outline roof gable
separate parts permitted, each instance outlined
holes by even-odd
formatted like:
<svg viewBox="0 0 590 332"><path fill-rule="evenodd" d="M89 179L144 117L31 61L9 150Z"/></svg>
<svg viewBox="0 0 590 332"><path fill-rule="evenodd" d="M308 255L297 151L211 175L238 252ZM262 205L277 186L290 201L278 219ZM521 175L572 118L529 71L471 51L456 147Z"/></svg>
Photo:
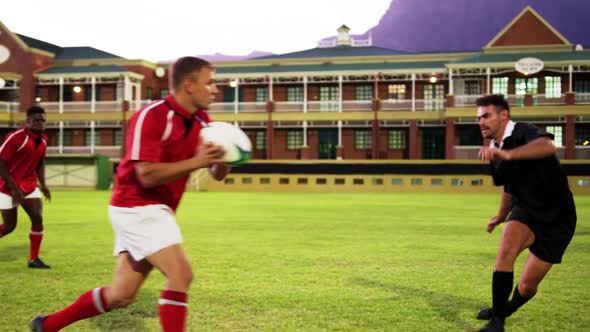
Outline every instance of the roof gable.
<svg viewBox="0 0 590 332"><path fill-rule="evenodd" d="M570 46L571 44L567 39L530 6L527 6L499 33L486 45L486 48L520 46L547 45L559 45Z"/></svg>

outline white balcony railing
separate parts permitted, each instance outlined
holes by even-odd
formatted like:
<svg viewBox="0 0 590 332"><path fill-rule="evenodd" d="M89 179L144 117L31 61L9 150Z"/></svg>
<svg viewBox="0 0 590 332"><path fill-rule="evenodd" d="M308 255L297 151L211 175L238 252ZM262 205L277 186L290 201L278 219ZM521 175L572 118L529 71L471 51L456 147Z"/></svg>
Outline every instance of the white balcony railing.
<svg viewBox="0 0 590 332"><path fill-rule="evenodd" d="M357 111L372 111L372 101L370 100L364 100L348 101L348 100L342 102L342 111L344 112Z"/></svg>
<svg viewBox="0 0 590 332"><path fill-rule="evenodd" d="M481 95L458 95L454 96L454 102L455 106L460 107L465 107L463 106L472 107L475 105L477 99L483 96Z"/></svg>
<svg viewBox="0 0 590 332"><path fill-rule="evenodd" d="M575 96L575 103L578 104L590 104L590 93L576 93Z"/></svg>
<svg viewBox="0 0 590 332"><path fill-rule="evenodd" d="M17 102L8 102L0 101L0 113L13 113L18 112L19 107L19 103Z"/></svg>
<svg viewBox="0 0 590 332"><path fill-rule="evenodd" d="M525 95L507 95L506 98L507 101L510 106L512 106L519 107L524 106Z"/></svg>
<svg viewBox="0 0 590 332"><path fill-rule="evenodd" d="M311 101L313 102L308 102L308 112L338 112L339 110L339 101Z"/></svg>
<svg viewBox="0 0 590 332"><path fill-rule="evenodd" d="M565 103L565 94L561 94L558 96L549 95L543 94L538 94L533 97L533 103L536 105L564 105Z"/></svg>
<svg viewBox="0 0 590 332"><path fill-rule="evenodd" d="M298 102L294 102L290 101L288 102L276 102L275 105L275 111L278 112L303 112L304 109L304 105L303 101Z"/></svg>
<svg viewBox="0 0 590 332"><path fill-rule="evenodd" d="M88 113L92 112L92 103L88 101L81 102L62 102L62 109L64 113ZM120 112L122 109L122 101L95 101L95 112ZM41 102L39 105L45 109L49 113L56 113L60 112L60 102ZM131 103L131 107L135 105L135 103Z"/></svg>
<svg viewBox="0 0 590 332"><path fill-rule="evenodd" d="M384 111L403 111L412 110L412 100L410 99L388 99L386 100L382 100L381 102L380 109Z"/></svg>
<svg viewBox="0 0 590 332"><path fill-rule="evenodd" d="M241 113L257 113L266 112L267 110L267 102L240 102L238 105L238 112Z"/></svg>
<svg viewBox="0 0 590 332"><path fill-rule="evenodd" d="M213 103L209 105L209 109L208 111L212 113L234 113L235 111L235 104L233 103Z"/></svg>
<svg viewBox="0 0 590 332"><path fill-rule="evenodd" d="M121 146L96 146L93 148L89 146L63 146L60 153L60 148L57 146L47 146L47 155L62 155L85 154L90 154L92 153L105 155L111 157L119 157L121 154Z"/></svg>

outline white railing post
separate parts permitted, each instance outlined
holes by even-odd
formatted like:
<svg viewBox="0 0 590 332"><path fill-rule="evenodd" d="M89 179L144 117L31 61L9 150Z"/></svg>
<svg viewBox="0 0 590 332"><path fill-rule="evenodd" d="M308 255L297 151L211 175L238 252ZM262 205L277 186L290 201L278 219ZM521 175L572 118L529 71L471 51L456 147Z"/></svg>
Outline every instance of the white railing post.
<svg viewBox="0 0 590 332"><path fill-rule="evenodd" d="M569 65L568 67L569 81L569 88L568 92L572 92L573 90L573 65Z"/></svg>
<svg viewBox="0 0 590 332"><path fill-rule="evenodd" d="M63 154L63 143L64 129L64 125L63 121L60 121L59 124L59 129L58 146L58 150L59 154Z"/></svg>
<svg viewBox="0 0 590 332"><path fill-rule="evenodd" d="M95 113L96 111L96 77L92 77L91 80L91 113Z"/></svg>
<svg viewBox="0 0 590 332"><path fill-rule="evenodd" d="M339 97L338 112L342 112L343 100L343 90L342 92L343 86L343 79L342 75L339 75L338 77L339 93Z"/></svg>
<svg viewBox="0 0 590 332"><path fill-rule="evenodd" d="M307 83L308 83L307 76L304 76L303 79L303 112L306 113L307 113L308 107L308 100Z"/></svg>
<svg viewBox="0 0 590 332"><path fill-rule="evenodd" d="M486 93L489 94L491 93L490 85L491 77L491 69L492 68L488 67L486 69Z"/></svg>
<svg viewBox="0 0 590 332"><path fill-rule="evenodd" d="M63 77L60 77L59 80L59 105L58 103L59 108L59 112L60 114L63 113L63 99L64 85L64 81ZM62 153L60 149L60 154Z"/></svg>
<svg viewBox="0 0 590 332"><path fill-rule="evenodd" d="M449 69L449 95L453 95L454 93L453 75L453 70L451 69L453 68Z"/></svg>
<svg viewBox="0 0 590 332"><path fill-rule="evenodd" d="M237 114L238 114L239 110L239 78L236 78L235 80L236 84L234 89L235 93L234 108L234 113Z"/></svg>
<svg viewBox="0 0 590 332"><path fill-rule="evenodd" d="M96 136L95 129L96 125L94 120L92 120L90 124L90 153L93 154L94 154L95 150L95 134Z"/></svg>

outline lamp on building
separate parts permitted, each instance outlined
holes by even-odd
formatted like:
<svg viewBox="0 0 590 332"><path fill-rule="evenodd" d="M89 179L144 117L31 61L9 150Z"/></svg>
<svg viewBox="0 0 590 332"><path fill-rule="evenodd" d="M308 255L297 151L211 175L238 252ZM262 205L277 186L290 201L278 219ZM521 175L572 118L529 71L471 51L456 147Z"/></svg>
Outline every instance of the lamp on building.
<svg viewBox="0 0 590 332"><path fill-rule="evenodd" d="M0 88L4 88L6 85L6 81L4 79L0 78Z"/></svg>
<svg viewBox="0 0 590 332"><path fill-rule="evenodd" d="M432 76L429 78L429 82L433 84L437 82L437 78L436 76Z"/></svg>
<svg viewBox="0 0 590 332"><path fill-rule="evenodd" d="M35 100L36 103L40 103L42 99L40 97L36 97Z"/></svg>
<svg viewBox="0 0 590 332"><path fill-rule="evenodd" d="M235 88L237 85L237 81L235 80L233 80L229 82L230 87Z"/></svg>
<svg viewBox="0 0 590 332"><path fill-rule="evenodd" d="M79 86L74 86L73 91L76 93L80 93L82 90L83 89Z"/></svg>

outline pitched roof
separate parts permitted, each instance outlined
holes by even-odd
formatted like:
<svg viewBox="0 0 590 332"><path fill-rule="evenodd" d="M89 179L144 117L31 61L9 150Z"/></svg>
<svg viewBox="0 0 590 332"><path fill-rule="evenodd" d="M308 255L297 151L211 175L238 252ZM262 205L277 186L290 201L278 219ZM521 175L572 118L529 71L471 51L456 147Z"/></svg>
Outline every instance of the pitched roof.
<svg viewBox="0 0 590 332"><path fill-rule="evenodd" d="M256 74L289 73L312 72L348 72L352 71L365 72L387 72L387 71L420 69L437 70L437 69L444 70L446 61L422 61L420 62L371 63L335 64L321 64L299 65L279 65L257 66L227 67L217 67L216 73L220 75L227 74Z"/></svg>
<svg viewBox="0 0 590 332"><path fill-rule="evenodd" d="M43 41L23 35L19 34L16 34L26 45L32 48L40 49L54 54L61 52L62 48L59 46Z"/></svg>
<svg viewBox="0 0 590 332"><path fill-rule="evenodd" d="M502 63L515 62L524 57L534 57L546 62L571 61L586 61L590 62L590 51L568 51L566 52L546 52L542 53L530 52L508 53L483 53L483 52L473 56L451 61L450 64L471 64L494 63Z"/></svg>
<svg viewBox="0 0 590 332"><path fill-rule="evenodd" d="M316 48L295 52L277 55L264 56L255 59L279 59L302 58L319 58L342 57L369 56L384 56L406 54L408 53L405 52L373 46L367 47L354 47L343 45L329 48Z"/></svg>
<svg viewBox="0 0 590 332"><path fill-rule="evenodd" d="M38 73L36 75L51 74L62 74L85 73L108 73L115 72L113 73L122 72L128 72L129 70L123 67L114 65L107 65L103 66L93 65L91 66L81 66L59 67L53 67Z"/></svg>
<svg viewBox="0 0 590 332"><path fill-rule="evenodd" d="M91 47L64 47L60 53L56 55L56 60L62 60L85 59L96 59L119 58L123 58L113 54Z"/></svg>

